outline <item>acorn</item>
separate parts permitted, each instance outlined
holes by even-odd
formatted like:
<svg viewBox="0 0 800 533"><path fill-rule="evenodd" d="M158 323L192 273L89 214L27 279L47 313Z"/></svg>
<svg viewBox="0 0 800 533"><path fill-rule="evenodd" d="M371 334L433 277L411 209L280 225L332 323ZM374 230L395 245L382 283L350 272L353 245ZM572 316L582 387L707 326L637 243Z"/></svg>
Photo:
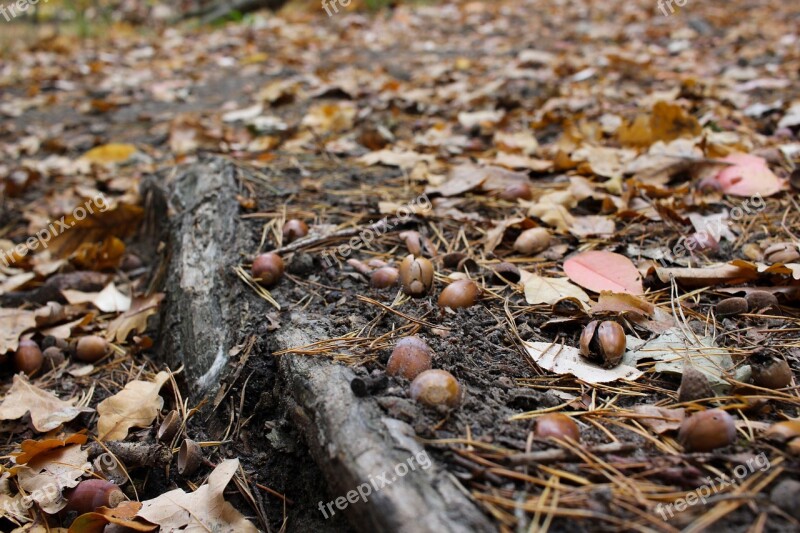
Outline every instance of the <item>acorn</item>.
<svg viewBox="0 0 800 533"><path fill-rule="evenodd" d="M258 283L266 287L270 287L276 284L283 275L285 267L283 260L278 254L272 252L259 255L253 262L252 269L252 276Z"/></svg>
<svg viewBox="0 0 800 533"><path fill-rule="evenodd" d="M719 317L723 317L734 316L748 312L749 308L748 302L745 298L735 297L731 297L723 300L716 304L715 309L716 315Z"/></svg>
<svg viewBox="0 0 800 533"><path fill-rule="evenodd" d="M769 427L763 436L767 439L772 440L780 443L784 443L797 438L800 438L800 420L787 420L785 421L778 422Z"/></svg>
<svg viewBox="0 0 800 533"><path fill-rule="evenodd" d="M712 409L705 411L699 412L685 419L681 424L678 435L678 440L685 449L690 452L706 452L733 444L736 439L736 430L734 418L725 411L720 409Z"/></svg>
<svg viewBox="0 0 800 533"><path fill-rule="evenodd" d="M196 442L190 439L185 439L181 445L178 453L177 464L179 474L184 477L191 476L200 466L204 461L200 445Z"/></svg>
<svg viewBox="0 0 800 533"><path fill-rule="evenodd" d="M530 200L533 198L533 192L529 183L525 182L517 182L519 183L514 183L507 186L499 193L499 198L509 201L515 201L519 199Z"/></svg>
<svg viewBox="0 0 800 533"><path fill-rule="evenodd" d="M90 363L94 363L105 357L109 349L109 344L103 337L91 335L83 337L78 340L75 350L75 358L81 362Z"/></svg>
<svg viewBox="0 0 800 533"><path fill-rule="evenodd" d="M373 288L383 289L395 286L399 280L399 270L393 267L382 267L371 273L370 284Z"/></svg>
<svg viewBox="0 0 800 533"><path fill-rule="evenodd" d="M552 438L565 439L567 438L576 441L580 441L580 431L576 422L569 416L559 413L551 413L540 416L536 420L534 435L538 438L543 439Z"/></svg>
<svg viewBox="0 0 800 533"><path fill-rule="evenodd" d="M409 253L413 255L418 256L422 255L422 239L418 231L409 230L411 231L405 231L400 233L399 237L404 240Z"/></svg>
<svg viewBox="0 0 800 533"><path fill-rule="evenodd" d="M621 361L626 349L626 338L624 330L618 323L611 321L601 322L596 320L589 323L585 328L580 339L580 354L589 360L601 365L605 368L610 368L618 365Z"/></svg>
<svg viewBox="0 0 800 533"><path fill-rule="evenodd" d="M438 303L439 307L448 307L452 309L470 307L476 303L480 292L480 289L474 281L466 279L461 279L449 284L441 293L438 299Z"/></svg>
<svg viewBox="0 0 800 533"><path fill-rule="evenodd" d="M438 407L440 406L452 408L456 407L462 402L462 393L461 386L453 375L446 371L438 370L427 370L418 375L412 382L410 388L410 392L412 399L430 407Z"/></svg>
<svg viewBox="0 0 800 533"><path fill-rule="evenodd" d="M752 379L754 384L759 387L774 390L781 389L790 386L792 382L793 373L788 363L784 360L773 360L763 365L752 365Z"/></svg>
<svg viewBox="0 0 800 533"><path fill-rule="evenodd" d="M546 228L533 228L523 231L517 238L513 246L514 250L524 255L534 255L547 249L550 245L551 241L551 237L550 233Z"/></svg>
<svg viewBox="0 0 800 533"><path fill-rule="evenodd" d="M56 346L50 346L43 351L44 364L43 365L46 371L48 371L58 367L65 362L65 356L63 350Z"/></svg>
<svg viewBox="0 0 800 533"><path fill-rule="evenodd" d="M17 350L14 356L14 360L17 370L23 372L30 377L36 374L43 367L44 357L37 343L32 340L20 340Z"/></svg>
<svg viewBox="0 0 800 533"><path fill-rule="evenodd" d="M749 307L754 313L762 311L774 312L779 310L779 303L777 297L772 293L765 291L754 291L747 294L745 298Z"/></svg>
<svg viewBox="0 0 800 533"><path fill-rule="evenodd" d="M283 239L284 243L289 243L303 237L307 236L309 229L306 223L298 219L291 219L285 223L282 229Z"/></svg>
<svg viewBox="0 0 800 533"><path fill-rule="evenodd" d="M181 417L177 410L172 410L166 415L159 428L156 435L157 439L162 442L171 442L180 429L181 425Z"/></svg>
<svg viewBox="0 0 800 533"><path fill-rule="evenodd" d="M402 262L399 269L400 279L404 293L413 297L421 297L426 295L431 289L433 285L434 268L431 262L426 258L409 255Z"/></svg>
<svg viewBox="0 0 800 533"><path fill-rule="evenodd" d="M432 359L432 351L425 341L416 336L410 336L402 339L397 343L388 361L386 369L387 374L393 376L401 376L411 381L424 371L431 369Z"/></svg>
<svg viewBox="0 0 800 533"><path fill-rule="evenodd" d="M684 366L682 373L682 377L680 387L678 393L678 401L682 403L707 398L713 398L715 396L708 379L706 375L692 366Z"/></svg>
<svg viewBox="0 0 800 533"><path fill-rule="evenodd" d="M75 488L68 489L64 492L64 496L67 500L66 511L71 511L75 512L79 515L92 512L101 507L115 508L120 504L128 499L120 488L115 484L102 479L88 479L80 482Z"/></svg>

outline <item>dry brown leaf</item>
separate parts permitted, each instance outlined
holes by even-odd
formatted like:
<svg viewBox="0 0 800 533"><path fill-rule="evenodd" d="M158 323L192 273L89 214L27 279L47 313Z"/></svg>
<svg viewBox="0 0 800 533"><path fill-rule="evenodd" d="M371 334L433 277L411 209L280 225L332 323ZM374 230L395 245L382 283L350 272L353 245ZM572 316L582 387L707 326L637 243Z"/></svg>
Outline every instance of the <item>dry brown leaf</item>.
<svg viewBox="0 0 800 533"><path fill-rule="evenodd" d="M35 313L32 311L13 309L0 308L0 355L17 350L19 338L25 331L36 327Z"/></svg>
<svg viewBox="0 0 800 533"><path fill-rule="evenodd" d="M673 409L655 406L656 405L639 405L634 407L635 412L644 416L636 419L659 435L669 431L677 430L685 417L685 409Z"/></svg>
<svg viewBox="0 0 800 533"><path fill-rule="evenodd" d="M106 337L109 341L124 342L131 333L141 333L146 331L148 318L158 312L160 303L163 299L165 295L162 293L155 293L147 297L141 298L134 298L129 310L119 316L110 323L107 328Z"/></svg>
<svg viewBox="0 0 800 533"><path fill-rule="evenodd" d="M62 494L62 489L75 487L80 481L84 474L91 471L91 465L88 461L88 451L82 450L80 444L74 444L59 448L53 449L38 455L25 465L15 468L19 484L46 513L53 514L63 509L67 503Z"/></svg>
<svg viewBox="0 0 800 533"><path fill-rule="evenodd" d="M12 386L0 405L0 420L16 420L30 412L32 422L35 429L41 433L48 432L73 419L83 412L92 412L92 408L76 407L73 401L64 401L59 399L52 393L42 390L28 382L26 378L19 374L14 376Z"/></svg>
<svg viewBox="0 0 800 533"><path fill-rule="evenodd" d="M181 489L177 489L145 502L137 516L160 526L165 531L213 531L217 533L254 533L258 530L229 503L224 500L224 490L240 466L238 459L221 462L210 475L207 484L200 487L193 493L187 493Z"/></svg>
<svg viewBox="0 0 800 533"><path fill-rule="evenodd" d="M589 296L579 287L570 283L567 278L548 278L534 274L525 277L524 286L524 290L526 301L530 304L534 305L539 304L548 304L553 305L566 298L574 298L580 302L585 303L590 301Z"/></svg>
<svg viewBox="0 0 800 533"><path fill-rule="evenodd" d="M146 532L155 530L158 526L153 524L149 524L136 519L137 513L141 510L142 506L141 502L131 501L126 501L114 508L102 507L98 508L95 512L87 513L76 518L70 528L70 533L103 533L106 525L111 524L122 526L122 530L127 531L139 531Z"/></svg>
<svg viewBox="0 0 800 533"><path fill-rule="evenodd" d="M63 231L50 241L49 249L53 257L66 258L76 250L84 243L101 241L111 235L120 239L132 236L139 227L143 214L143 208L122 203L113 208L107 206L105 211L100 211L101 205L92 214L88 214L83 220L78 220L72 215L65 216L63 222L70 230Z"/></svg>
<svg viewBox="0 0 800 533"><path fill-rule="evenodd" d="M164 400L159 394L161 387L169 378L169 374L163 371L158 373L152 381L142 381L138 380L128 383L122 391L102 401L97 407L97 411L100 416L97 424L99 440L109 441L126 439L130 427L147 427L152 423L163 406Z"/></svg>
<svg viewBox="0 0 800 533"><path fill-rule="evenodd" d="M50 450L66 446L72 444L85 444L88 438L85 433L77 433L64 438L55 438L39 440L26 440L20 445L22 452L14 456L14 462L21 465L27 463L40 454Z"/></svg>
<svg viewBox="0 0 800 533"><path fill-rule="evenodd" d="M62 293L67 301L71 304L76 304L91 303L101 311L106 312L125 312L129 310L131 305L131 298L118 290L113 282L97 293L90 293L74 290L63 290Z"/></svg>
<svg viewBox="0 0 800 533"><path fill-rule="evenodd" d="M728 264L720 264L702 268L668 268L656 267L656 274L662 282L668 282L673 276L677 283L688 288L696 288L717 285L721 283L735 284L757 279L758 275L756 267L743 266Z"/></svg>
<svg viewBox="0 0 800 533"><path fill-rule="evenodd" d="M571 375L588 383L601 383L610 382L622 379L630 381L634 381L644 374L635 367L635 361L629 358L627 353L620 365L610 369L606 369L588 361L580 356L578 348L545 342L525 343L525 348L532 359L539 367L560 375Z"/></svg>

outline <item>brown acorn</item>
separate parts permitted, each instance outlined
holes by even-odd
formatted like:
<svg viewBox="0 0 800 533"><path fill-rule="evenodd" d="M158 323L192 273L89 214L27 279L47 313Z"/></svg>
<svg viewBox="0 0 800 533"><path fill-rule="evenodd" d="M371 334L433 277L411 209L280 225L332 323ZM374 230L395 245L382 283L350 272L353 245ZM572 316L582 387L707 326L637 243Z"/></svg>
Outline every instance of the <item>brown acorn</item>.
<svg viewBox="0 0 800 533"><path fill-rule="evenodd" d="M100 360L107 355L109 348L108 342L100 336L91 335L80 338L77 343L75 350L75 358L81 362L90 363L94 363Z"/></svg>
<svg viewBox="0 0 800 533"><path fill-rule="evenodd" d="M752 377L753 383L759 387L774 390L785 388L791 385L793 374L790 366L784 359L773 360L763 365L752 364Z"/></svg>
<svg viewBox="0 0 800 533"><path fill-rule="evenodd" d="M399 277L399 270L393 267L382 267L371 273L370 284L373 288L384 289L394 286L398 283Z"/></svg>
<svg viewBox="0 0 800 533"><path fill-rule="evenodd" d="M412 255L408 255L402 262L399 269L400 280L404 293L413 297L421 297L426 295L431 289L433 285L434 270L433 266L429 260L425 258Z"/></svg>
<svg viewBox="0 0 800 533"><path fill-rule="evenodd" d="M447 307L453 309L471 307L476 303L481 290L473 280L464 279L455 281L443 289L438 299L438 305L441 307Z"/></svg>
<svg viewBox="0 0 800 533"><path fill-rule="evenodd" d="M777 297L772 293L765 291L754 291L747 294L745 298L747 300L749 308L753 313L762 311L771 312L779 311L779 303Z"/></svg>
<svg viewBox="0 0 800 533"><path fill-rule="evenodd" d="M276 284L283 275L285 267L284 262L280 256L273 252L259 255L253 262L252 269L252 276L258 283L266 287L270 287Z"/></svg>
<svg viewBox="0 0 800 533"><path fill-rule="evenodd" d="M43 367L44 357L37 343L32 340L20 340L14 356L14 360L17 370L22 372L30 377L36 374Z"/></svg>
<svg viewBox="0 0 800 533"><path fill-rule="evenodd" d="M692 366L684 366L683 370L681 384L678 393L678 401L682 403L707 398L712 398L715 396L708 379L706 375Z"/></svg>
<svg viewBox="0 0 800 533"><path fill-rule="evenodd" d="M57 346L50 346L43 351L42 353L44 360L43 366L47 372L48 371L58 367L63 364L66 358L62 349Z"/></svg>
<svg viewBox="0 0 800 533"><path fill-rule="evenodd" d="M736 433L735 420L725 411L718 408L696 413L684 419L679 430L678 441L690 452L708 452L718 448L727 446L736 442Z"/></svg>
<svg viewBox="0 0 800 533"><path fill-rule="evenodd" d="M412 382L410 388L410 392L412 399L431 407L456 407L462 402L462 390L460 385L454 376L445 370L428 370L418 375Z"/></svg>
<svg viewBox="0 0 800 533"><path fill-rule="evenodd" d="M114 508L128 499L118 486L108 481L100 479L89 479L80 482L76 487L65 491L64 495L67 500L66 511L75 511L79 515L92 512L101 507Z"/></svg>
<svg viewBox="0 0 800 533"><path fill-rule="evenodd" d="M580 441L580 431L576 422L569 416L559 413L550 413L539 417L536 420L534 435L540 439L553 438L563 439L568 438L576 441Z"/></svg>
<svg viewBox="0 0 800 533"><path fill-rule="evenodd" d="M545 228L532 228L522 232L517 238L513 246L514 250L526 256L538 254L548 248L551 242L551 236L549 231Z"/></svg>
<svg viewBox="0 0 800 533"><path fill-rule="evenodd" d="M747 313L749 309L748 301L744 298L737 297L733 297L722 300L715 307L716 316L720 317L735 316L740 314Z"/></svg>
<svg viewBox="0 0 800 533"><path fill-rule="evenodd" d="M397 343L388 361L386 369L386 374L394 376L401 376L411 381L424 371L431 369L432 361L432 350L425 341L416 336L410 336L402 339Z"/></svg>
<svg viewBox="0 0 800 533"><path fill-rule="evenodd" d="M304 237L308 234L309 229L307 224L301 220L295 219L291 219L285 223L282 229L283 239L285 243L289 243L298 239Z"/></svg>
<svg viewBox="0 0 800 533"><path fill-rule="evenodd" d="M611 368L620 364L626 349L626 338L624 330L618 323L611 321L600 322L596 320L591 322L585 327L580 340L580 355L606 368Z"/></svg>

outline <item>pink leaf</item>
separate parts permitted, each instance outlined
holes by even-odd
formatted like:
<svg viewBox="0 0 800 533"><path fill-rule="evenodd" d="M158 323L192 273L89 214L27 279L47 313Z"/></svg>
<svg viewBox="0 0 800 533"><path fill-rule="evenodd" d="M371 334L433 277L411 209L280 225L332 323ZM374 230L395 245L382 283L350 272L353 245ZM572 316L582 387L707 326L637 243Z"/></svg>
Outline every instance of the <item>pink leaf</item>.
<svg viewBox="0 0 800 533"><path fill-rule="evenodd" d="M715 177L710 180L710 184L719 188L726 194L744 197L748 197L759 194L763 196L771 196L785 189L785 180L780 179L772 172L763 158L746 154L731 154L722 161L733 163L719 172Z"/></svg>
<svg viewBox="0 0 800 533"><path fill-rule="evenodd" d="M616 253L603 251L590 251L573 256L564 263L564 271L573 282L585 288L598 293L608 291L638 295L644 292L641 275L631 260L624 256Z"/></svg>

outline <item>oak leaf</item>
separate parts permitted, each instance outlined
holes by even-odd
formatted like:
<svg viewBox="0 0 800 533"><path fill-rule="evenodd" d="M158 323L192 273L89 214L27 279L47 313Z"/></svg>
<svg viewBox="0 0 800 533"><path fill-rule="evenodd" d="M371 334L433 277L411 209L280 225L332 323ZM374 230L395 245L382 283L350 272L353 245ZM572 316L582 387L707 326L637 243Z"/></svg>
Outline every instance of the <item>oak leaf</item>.
<svg viewBox="0 0 800 533"><path fill-rule="evenodd" d="M72 420L83 412L91 412L92 408L76 407L74 401L64 401L59 399L52 393L42 390L28 382L26 378L21 375L14 375L12 386L0 405L0 420L17 420L29 412L34 427L37 431L42 433L50 431L64 423Z"/></svg>
<svg viewBox="0 0 800 533"><path fill-rule="evenodd" d="M126 438L131 427L147 427L152 423L163 406L164 401L159 392L164 383L169 379L169 375L165 370L157 374L153 381L144 381L138 380L128 383L122 391L104 400L98 405L97 410L100 416L98 422L98 439L106 441L122 440Z"/></svg>

